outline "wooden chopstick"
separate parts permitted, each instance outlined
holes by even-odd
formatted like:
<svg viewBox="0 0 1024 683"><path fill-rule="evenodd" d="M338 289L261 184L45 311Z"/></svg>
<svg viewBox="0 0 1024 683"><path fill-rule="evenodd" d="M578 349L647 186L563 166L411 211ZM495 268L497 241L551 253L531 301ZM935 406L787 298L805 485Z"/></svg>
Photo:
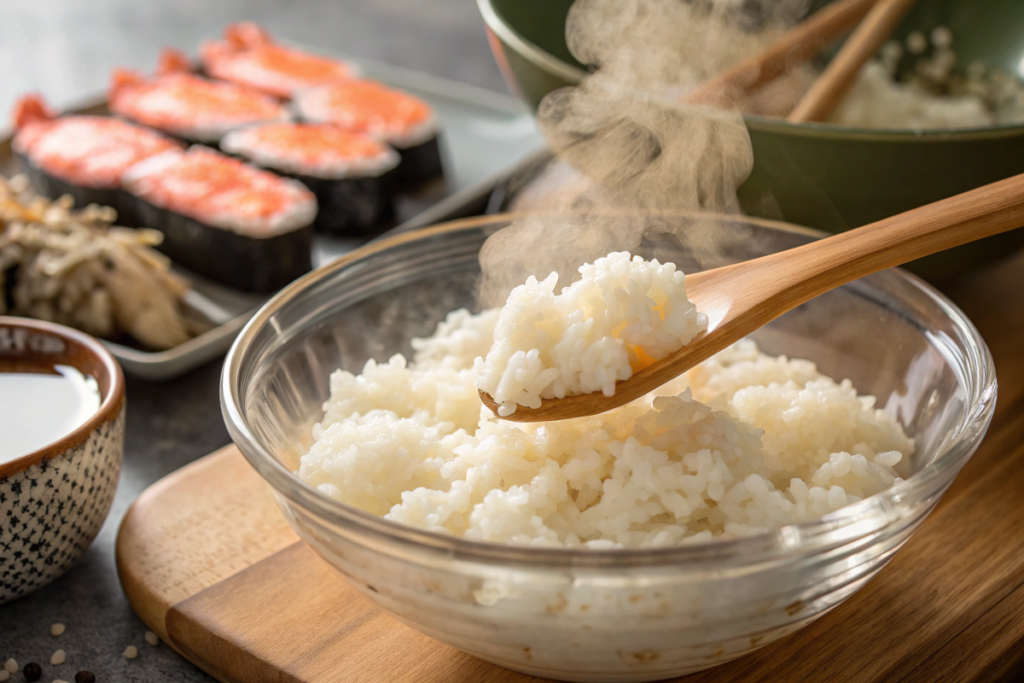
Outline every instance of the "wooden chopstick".
<svg viewBox="0 0 1024 683"><path fill-rule="evenodd" d="M788 116L789 122L798 123L823 120L835 107L852 85L864 63L875 54L892 33L901 20L913 5L916 0L877 0L875 5L808 91Z"/></svg>
<svg viewBox="0 0 1024 683"><path fill-rule="evenodd" d="M773 45L761 53L744 60L728 70L712 78L683 97L683 101L690 104L698 104L728 108L746 94L788 72L792 67L809 59L819 53L824 46L853 29L869 12L878 0L839 0L828 5L788 31Z"/></svg>

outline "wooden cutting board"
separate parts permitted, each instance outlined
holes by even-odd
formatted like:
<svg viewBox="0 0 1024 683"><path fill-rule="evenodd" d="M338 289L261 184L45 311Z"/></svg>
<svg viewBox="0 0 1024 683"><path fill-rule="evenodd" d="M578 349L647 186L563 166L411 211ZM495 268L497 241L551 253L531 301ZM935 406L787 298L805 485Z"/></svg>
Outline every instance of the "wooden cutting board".
<svg viewBox="0 0 1024 683"><path fill-rule="evenodd" d="M539 680L489 664L417 633L376 609L296 537L279 512L267 486L234 447L225 448L176 472L149 488L131 507L120 529L116 561L123 588L140 617L177 651L224 683L285 682L290 683L353 682L426 683L431 681L520 682ZM999 405L988 437L934 512L891 563L861 591L807 628L731 663L682 679L695 682L848 682L1024 681L1024 256L947 288L978 326L995 355L1000 386Z"/></svg>

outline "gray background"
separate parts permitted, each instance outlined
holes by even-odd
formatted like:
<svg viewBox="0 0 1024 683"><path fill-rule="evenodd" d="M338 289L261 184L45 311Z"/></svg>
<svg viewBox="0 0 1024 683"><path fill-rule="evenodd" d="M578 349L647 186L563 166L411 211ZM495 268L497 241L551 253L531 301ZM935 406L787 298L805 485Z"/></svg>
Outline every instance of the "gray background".
<svg viewBox="0 0 1024 683"><path fill-rule="evenodd" d="M201 39L216 36L228 22L249 18L264 24L275 36L428 72L503 92L506 88L491 56L474 0L0 0L0 115L6 117L16 97L27 90L39 91L59 108L104 91L110 71L115 65L150 71L162 46L171 45L193 52ZM133 613L117 583L113 551L116 530L130 502L148 483L230 442L220 416L217 389L220 360L164 385L128 380L128 420L124 467L114 507L99 537L81 562L66 575L36 593L0 607L0 663L13 655L21 666L32 660L44 665L43 683L58 679L72 681L77 670L90 669L104 682L213 681L165 645L152 648L143 641L145 626ZM67 663L51 668L49 658L57 648L67 651ZM121 654L129 643L140 648L139 658L128 662ZM49 626L57 621L66 624L67 632L58 638L50 637ZM11 681L23 681L20 672Z"/></svg>

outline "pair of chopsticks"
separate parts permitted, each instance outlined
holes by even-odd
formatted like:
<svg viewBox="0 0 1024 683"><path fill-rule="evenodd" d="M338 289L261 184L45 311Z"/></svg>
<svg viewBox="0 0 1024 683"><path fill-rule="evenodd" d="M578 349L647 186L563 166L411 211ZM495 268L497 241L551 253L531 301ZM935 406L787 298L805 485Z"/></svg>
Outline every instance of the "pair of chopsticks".
<svg viewBox="0 0 1024 683"><path fill-rule="evenodd" d="M915 0L839 0L826 6L786 33L768 49L739 63L730 69L710 79L685 97L687 103L727 107L744 95L786 73L795 65L813 57L828 44L856 27L839 52L789 115L787 120L797 123L822 120L829 114L853 83L861 67L886 41Z"/></svg>

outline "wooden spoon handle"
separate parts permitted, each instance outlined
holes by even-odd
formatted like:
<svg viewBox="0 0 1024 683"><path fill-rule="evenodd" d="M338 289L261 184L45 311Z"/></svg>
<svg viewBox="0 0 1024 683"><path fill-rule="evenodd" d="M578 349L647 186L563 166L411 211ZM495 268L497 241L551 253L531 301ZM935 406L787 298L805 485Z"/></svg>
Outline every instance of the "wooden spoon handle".
<svg viewBox="0 0 1024 683"><path fill-rule="evenodd" d="M1024 174L1016 176L813 243L719 270L723 276L730 269L758 263L758 267L748 270L745 277L762 280L754 286L777 293L771 301L768 320L838 286L879 271L970 242L1024 226Z"/></svg>
<svg viewBox="0 0 1024 683"><path fill-rule="evenodd" d="M709 317L709 328L676 352L652 364L617 385L613 397L599 393L568 396L561 399L544 399L539 410L520 409L506 419L524 422L565 419L601 413L637 399L786 312L815 297L860 277L962 244L1024 226L1024 173L872 224L796 248L728 266L686 275L688 297ZM498 407L487 393L479 392L484 403L494 411Z"/></svg>
<svg viewBox="0 0 1024 683"><path fill-rule="evenodd" d="M892 33L916 0L878 0L857 29L844 44L838 53L789 115L788 120L793 123L799 123L824 120L850 88L864 63L873 56Z"/></svg>
<svg viewBox="0 0 1024 683"><path fill-rule="evenodd" d="M702 85L684 96L683 101L689 104L697 104L728 108L744 95L789 71L792 67L809 59L819 53L823 47L850 30L860 22L878 0L839 0L826 6L787 32L775 43L763 52L740 62L730 69L708 80Z"/></svg>

